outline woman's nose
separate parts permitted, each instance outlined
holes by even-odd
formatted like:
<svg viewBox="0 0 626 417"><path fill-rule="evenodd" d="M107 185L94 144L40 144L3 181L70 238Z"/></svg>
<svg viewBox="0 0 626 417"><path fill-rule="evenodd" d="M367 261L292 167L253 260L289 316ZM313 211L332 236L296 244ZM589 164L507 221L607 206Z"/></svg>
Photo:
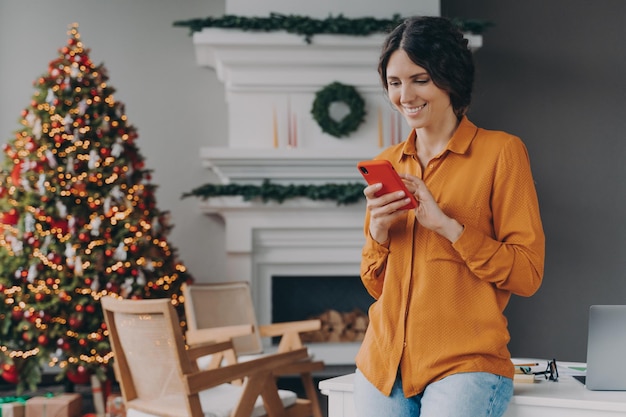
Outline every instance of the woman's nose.
<svg viewBox="0 0 626 417"><path fill-rule="evenodd" d="M411 102L414 98L415 94L413 90L410 85L404 84L403 84L401 88L400 96L400 100L402 103Z"/></svg>

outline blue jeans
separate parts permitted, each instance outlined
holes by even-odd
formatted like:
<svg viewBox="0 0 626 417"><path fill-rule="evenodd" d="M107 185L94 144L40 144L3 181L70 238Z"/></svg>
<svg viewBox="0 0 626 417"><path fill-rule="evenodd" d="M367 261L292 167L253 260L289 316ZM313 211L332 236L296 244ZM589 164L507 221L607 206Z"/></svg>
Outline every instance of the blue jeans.
<svg viewBox="0 0 626 417"><path fill-rule="evenodd" d="M410 398L404 397L400 375L396 378L390 397L385 396L364 377L361 372L357 369L354 381L354 400L357 417L500 417L505 413L513 393L513 381L508 378L484 372L454 374L436 382L429 384L423 392Z"/></svg>

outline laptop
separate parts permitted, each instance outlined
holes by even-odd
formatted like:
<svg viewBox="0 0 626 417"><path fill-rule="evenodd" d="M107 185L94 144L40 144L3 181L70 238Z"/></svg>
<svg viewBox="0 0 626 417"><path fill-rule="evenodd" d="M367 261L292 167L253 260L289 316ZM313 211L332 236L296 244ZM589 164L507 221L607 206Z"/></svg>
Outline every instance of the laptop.
<svg viewBox="0 0 626 417"><path fill-rule="evenodd" d="M589 310L589 320L587 350L587 368L585 382L586 388L590 390L607 390L622 391L626 390L626 305L592 305Z"/></svg>

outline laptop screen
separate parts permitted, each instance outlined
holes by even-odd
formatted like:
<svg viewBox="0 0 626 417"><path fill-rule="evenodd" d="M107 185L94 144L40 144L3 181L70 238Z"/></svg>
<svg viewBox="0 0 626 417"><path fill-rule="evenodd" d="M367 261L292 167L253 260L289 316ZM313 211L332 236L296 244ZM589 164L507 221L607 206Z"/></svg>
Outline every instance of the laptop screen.
<svg viewBox="0 0 626 417"><path fill-rule="evenodd" d="M586 387L591 390L626 390L626 362L623 357L626 350L626 305L592 305L589 310L589 321L587 351L587 364Z"/></svg>

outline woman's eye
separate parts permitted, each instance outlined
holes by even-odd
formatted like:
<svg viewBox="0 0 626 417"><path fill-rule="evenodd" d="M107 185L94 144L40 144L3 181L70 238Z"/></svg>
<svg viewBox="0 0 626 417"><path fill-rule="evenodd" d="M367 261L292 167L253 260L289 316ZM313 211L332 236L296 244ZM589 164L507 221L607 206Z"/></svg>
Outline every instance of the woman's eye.
<svg viewBox="0 0 626 417"><path fill-rule="evenodd" d="M415 82L419 84L426 84L431 80L429 79L416 79Z"/></svg>

